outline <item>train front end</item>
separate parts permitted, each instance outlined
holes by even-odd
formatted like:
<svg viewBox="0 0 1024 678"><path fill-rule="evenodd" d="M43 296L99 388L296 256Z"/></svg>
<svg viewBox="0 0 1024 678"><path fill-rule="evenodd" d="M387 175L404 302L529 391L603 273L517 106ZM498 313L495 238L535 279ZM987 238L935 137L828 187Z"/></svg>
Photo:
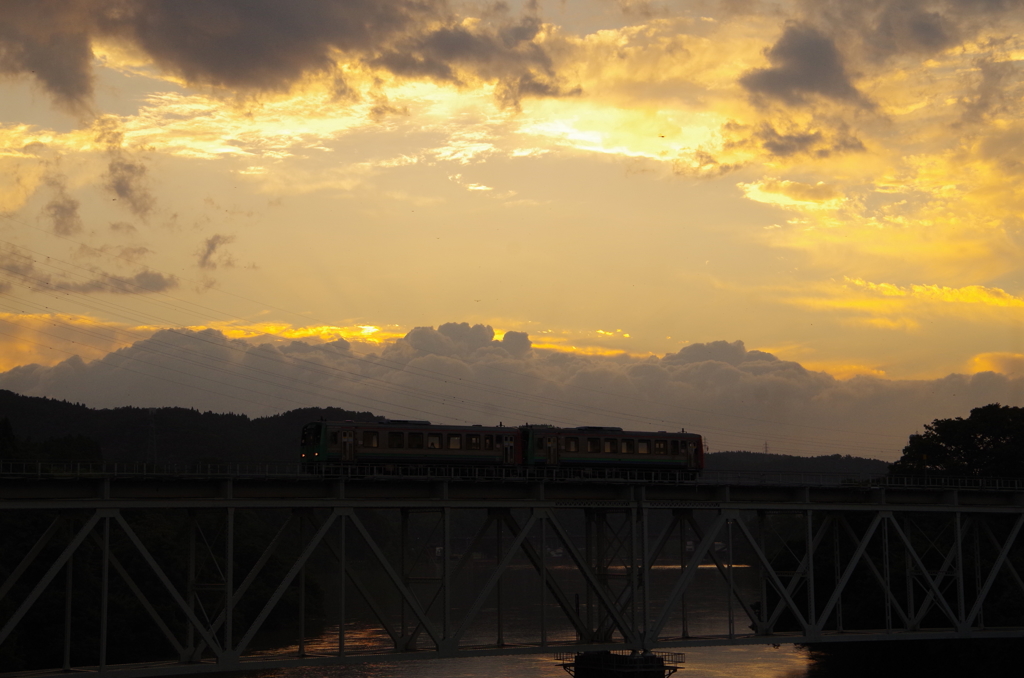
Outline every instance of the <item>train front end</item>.
<svg viewBox="0 0 1024 678"><path fill-rule="evenodd" d="M320 462L325 460L326 444L326 427L324 422L312 422L305 425L302 430L300 447L301 455L301 462L305 466Z"/></svg>

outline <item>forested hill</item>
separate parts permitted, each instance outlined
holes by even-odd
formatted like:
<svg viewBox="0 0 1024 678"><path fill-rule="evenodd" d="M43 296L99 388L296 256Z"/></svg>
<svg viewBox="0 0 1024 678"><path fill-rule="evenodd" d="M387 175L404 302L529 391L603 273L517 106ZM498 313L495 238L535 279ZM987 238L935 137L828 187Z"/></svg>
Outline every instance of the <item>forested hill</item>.
<svg viewBox="0 0 1024 678"><path fill-rule="evenodd" d="M296 460L299 435L303 424L323 418L333 420L373 421L383 419L368 412L354 412L336 408L303 408L268 417L252 419L241 414L221 414L182 408L145 408L129 407L95 410L80 404L45 398L23 396L0 389L0 459L47 459L57 461L156 461L163 463L236 461L271 462L292 462ZM809 457L743 452L708 453L706 460L707 470L736 470L790 472L845 472L886 473L887 465L882 461L840 455Z"/></svg>
<svg viewBox="0 0 1024 678"><path fill-rule="evenodd" d="M95 410L80 404L45 398L23 396L0 389L0 457L7 459L93 460L122 461L152 461L154 457L161 463L236 461L272 462L293 462L297 458L300 432L304 424L317 419L367 421L382 419L368 412L353 412L337 408L303 408L268 417L252 419L244 415L211 413L182 408L148 408L127 407ZM9 420L10 428L4 432L4 419Z"/></svg>
<svg viewBox="0 0 1024 678"><path fill-rule="evenodd" d="M705 469L713 471L735 471L825 473L846 473L885 474L888 470L888 464L883 460L835 454L825 456L805 457L767 453L760 453L745 451L727 451L705 454Z"/></svg>

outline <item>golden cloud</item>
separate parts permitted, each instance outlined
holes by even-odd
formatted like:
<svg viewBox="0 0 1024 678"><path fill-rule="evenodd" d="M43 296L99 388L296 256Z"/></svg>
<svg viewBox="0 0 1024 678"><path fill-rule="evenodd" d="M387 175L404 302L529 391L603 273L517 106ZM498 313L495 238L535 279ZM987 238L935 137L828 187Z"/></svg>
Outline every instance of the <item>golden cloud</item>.
<svg viewBox="0 0 1024 678"><path fill-rule="evenodd" d="M811 184L788 180L765 179L755 182L738 184L747 198L763 203L784 206L800 206L805 208L836 209L842 202L843 196L837 187L821 181Z"/></svg>
<svg viewBox="0 0 1024 678"><path fill-rule="evenodd" d="M990 352L976 355L970 360L968 369L970 373L984 372L988 371L1017 376L1024 375L1024 354L1005 352Z"/></svg>
<svg viewBox="0 0 1024 678"><path fill-rule="evenodd" d="M978 285L955 288L933 285L916 285L902 286L886 283L871 283L858 278L845 278L846 282L855 287L886 297L903 297L916 300L966 304L977 304L1000 307L1024 307L1024 298L1014 296L999 288L990 288Z"/></svg>
<svg viewBox="0 0 1024 678"><path fill-rule="evenodd" d="M59 313L38 314L0 313L0 371L30 364L53 365L76 355L86 360L99 359L111 352L129 345L152 334L151 330L102 320L86 316Z"/></svg>

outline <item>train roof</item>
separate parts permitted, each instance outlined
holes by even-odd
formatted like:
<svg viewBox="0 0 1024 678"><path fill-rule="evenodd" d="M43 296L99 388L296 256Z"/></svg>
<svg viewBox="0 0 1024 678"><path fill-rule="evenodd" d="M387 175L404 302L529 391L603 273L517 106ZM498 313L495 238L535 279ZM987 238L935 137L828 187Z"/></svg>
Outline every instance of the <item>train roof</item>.
<svg viewBox="0 0 1024 678"><path fill-rule="evenodd" d="M335 421L309 422L335 426L351 426L379 428L383 427L424 428L428 427L439 429L473 429L491 431L506 431L519 428L519 426L486 426L478 424L465 425L445 424L436 424L423 420L387 420L376 422L359 422L351 420ZM528 424L525 428L561 433L596 434L619 434L633 436L655 436L659 435L672 436L682 435L699 436L699 434L688 432L684 429L680 431L655 431L625 430L620 427L585 426L577 427L557 427L547 424Z"/></svg>

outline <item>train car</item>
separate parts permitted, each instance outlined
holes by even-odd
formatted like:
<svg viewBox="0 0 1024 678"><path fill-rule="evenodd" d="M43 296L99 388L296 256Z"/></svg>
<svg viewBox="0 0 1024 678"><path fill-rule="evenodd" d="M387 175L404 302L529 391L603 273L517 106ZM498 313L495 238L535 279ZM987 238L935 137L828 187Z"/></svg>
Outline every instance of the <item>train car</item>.
<svg viewBox="0 0 1024 678"><path fill-rule="evenodd" d="M518 427L503 427L434 425L426 421L391 420L383 422L312 422L303 427L301 447L302 462L307 465L326 464L419 464L591 468L609 468L700 471L704 465L704 447L701 435L684 432L627 431L616 427L592 427L561 428L548 425L526 425Z"/></svg>
<svg viewBox="0 0 1024 678"><path fill-rule="evenodd" d="M302 434L302 461L306 464L331 463L386 464L520 465L522 461L521 434L519 428L501 427L433 425L426 421L391 420L383 422L315 422L305 425Z"/></svg>
<svg viewBox="0 0 1024 678"><path fill-rule="evenodd" d="M526 439L526 460L536 465L557 465L567 467L669 469L701 470L704 465L704 450L702 436L683 431L675 432L626 431L617 427L548 428L531 427Z"/></svg>

